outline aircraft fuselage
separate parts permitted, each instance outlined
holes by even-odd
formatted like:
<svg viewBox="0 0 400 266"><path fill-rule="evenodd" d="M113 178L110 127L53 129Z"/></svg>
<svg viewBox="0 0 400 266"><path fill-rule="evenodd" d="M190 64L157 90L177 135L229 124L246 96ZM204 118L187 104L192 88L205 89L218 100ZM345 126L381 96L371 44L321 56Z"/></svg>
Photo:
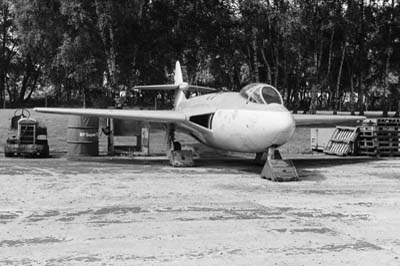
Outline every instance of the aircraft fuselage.
<svg viewBox="0 0 400 266"><path fill-rule="evenodd" d="M287 142L293 134L295 129L295 123L291 114L283 105L274 103L270 104L260 104L248 101L238 93L232 92L222 92L209 94L188 99L180 104L176 109L185 113L188 119L183 123L178 123L178 128L188 133L206 145L219 149L242 152L264 152L270 147L280 146Z"/></svg>

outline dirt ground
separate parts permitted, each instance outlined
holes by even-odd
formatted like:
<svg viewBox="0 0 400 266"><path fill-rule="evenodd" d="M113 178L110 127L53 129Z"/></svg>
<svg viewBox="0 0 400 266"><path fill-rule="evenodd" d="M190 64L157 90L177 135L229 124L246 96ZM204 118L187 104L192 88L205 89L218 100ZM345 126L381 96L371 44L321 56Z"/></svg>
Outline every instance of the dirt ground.
<svg viewBox="0 0 400 266"><path fill-rule="evenodd" d="M261 167L253 164L251 159L221 156L214 151L195 144L195 152L201 155L194 168L171 168L165 158L157 157L142 159L101 156L70 161L66 157L66 130L68 117L33 113L33 117L44 122L48 126L50 150L53 159L29 159L5 158L0 152L0 265L209 265L400 265L400 159L337 160L310 156L309 129L297 129L292 141L280 149L284 157L303 158L294 161L300 176L300 182L276 183L259 178ZM5 141L13 110L0 110L0 148ZM162 152L164 135L158 129L150 134L152 154ZM177 135L184 145L194 145L193 139ZM100 135L100 153L105 153L105 136Z"/></svg>
<svg viewBox="0 0 400 266"><path fill-rule="evenodd" d="M200 159L195 168L172 168L163 160L145 160L103 157L70 161L64 157L46 159L11 159L0 156L0 265L362 265L400 265L400 159L346 161L324 160L296 160L301 182L276 183L258 178L261 168L244 159Z"/></svg>

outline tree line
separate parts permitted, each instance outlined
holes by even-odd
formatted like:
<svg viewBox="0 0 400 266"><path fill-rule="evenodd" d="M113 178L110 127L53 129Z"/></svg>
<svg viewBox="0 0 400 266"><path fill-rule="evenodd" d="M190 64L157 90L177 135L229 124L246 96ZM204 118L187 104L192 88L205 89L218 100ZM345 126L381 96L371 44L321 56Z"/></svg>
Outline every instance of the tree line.
<svg viewBox="0 0 400 266"><path fill-rule="evenodd" d="M249 82L265 82L273 85L282 93L286 105L295 112L301 109L312 111L316 109L359 111L362 115L365 110L379 109L386 113L390 110L400 111L400 2L394 0L171 0L0 0L1 57L0 72L0 101L10 106L25 106L32 100L32 95L46 95L53 98L55 105L79 104L82 100L96 106L107 105L122 90L131 88L137 84L170 83L175 60L180 60L189 83L211 86L225 90L237 91Z"/></svg>

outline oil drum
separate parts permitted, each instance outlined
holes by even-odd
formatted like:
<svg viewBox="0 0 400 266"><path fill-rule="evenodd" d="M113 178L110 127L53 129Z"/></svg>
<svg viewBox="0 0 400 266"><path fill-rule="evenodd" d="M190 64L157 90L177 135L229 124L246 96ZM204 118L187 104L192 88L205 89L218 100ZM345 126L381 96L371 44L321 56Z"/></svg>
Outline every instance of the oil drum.
<svg viewBox="0 0 400 266"><path fill-rule="evenodd" d="M68 122L67 138L68 148L68 156L72 157L83 156L98 156L99 152L99 120L97 117L79 116L70 116Z"/></svg>

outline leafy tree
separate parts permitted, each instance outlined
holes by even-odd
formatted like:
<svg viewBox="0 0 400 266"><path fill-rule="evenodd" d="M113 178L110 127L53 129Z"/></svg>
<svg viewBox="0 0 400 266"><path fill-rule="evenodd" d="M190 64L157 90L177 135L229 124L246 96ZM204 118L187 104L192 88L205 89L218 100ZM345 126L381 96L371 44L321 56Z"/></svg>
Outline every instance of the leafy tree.
<svg viewBox="0 0 400 266"><path fill-rule="evenodd" d="M399 109L399 49L400 39L399 2L392 0L379 1L375 0L294 0L211 0L180 1L150 0L119 1L107 0L84 1L80 0L3 0L0 24L2 28L1 73L0 98L4 100L4 90L8 92L11 101L21 104L27 101L35 90L50 86L55 87L55 96L60 104L94 98L94 94L112 98L122 89L129 88L136 84L162 83L171 81L174 62L180 59L189 82L237 91L249 82L263 82L272 84L280 90L287 105L296 113L298 109L313 112L318 108L332 109L335 113L340 110L349 110L354 114L357 108L362 115L365 107Z"/></svg>
<svg viewBox="0 0 400 266"><path fill-rule="evenodd" d="M7 0L0 0L0 17L1 39L1 50L0 73L0 101L5 109L6 98L6 92L9 88L7 82L7 77L10 71L11 64L15 57L17 53L16 49L18 44L14 34L15 29L14 18L13 6L11 2Z"/></svg>

